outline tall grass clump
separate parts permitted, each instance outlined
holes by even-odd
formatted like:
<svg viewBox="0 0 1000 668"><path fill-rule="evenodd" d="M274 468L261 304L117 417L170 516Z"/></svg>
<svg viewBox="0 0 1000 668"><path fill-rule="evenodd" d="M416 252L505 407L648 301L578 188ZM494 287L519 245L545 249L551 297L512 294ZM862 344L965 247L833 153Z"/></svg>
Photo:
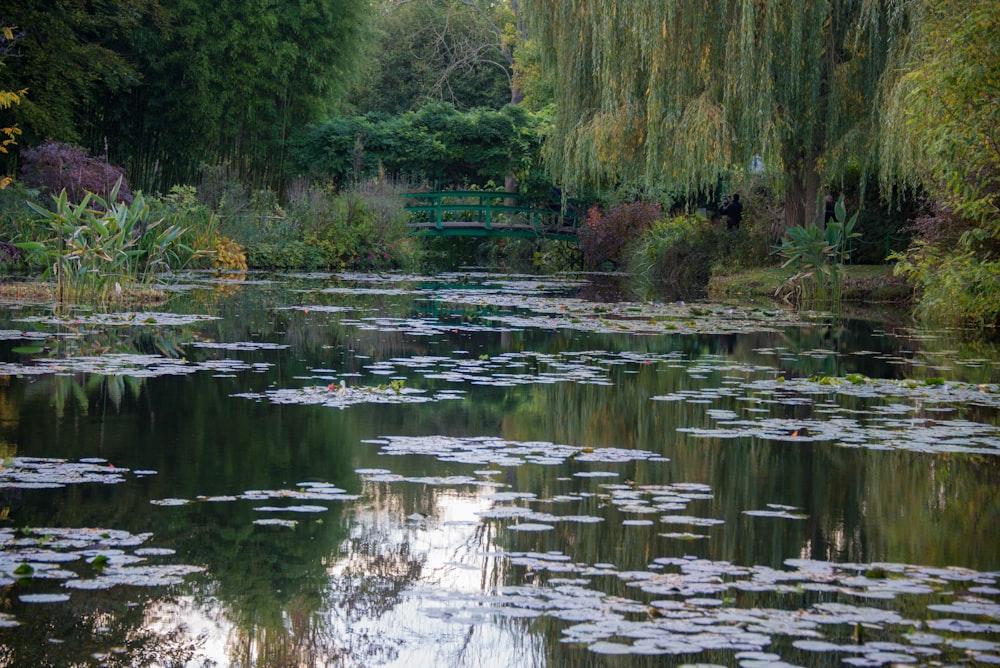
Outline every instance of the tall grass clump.
<svg viewBox="0 0 1000 668"><path fill-rule="evenodd" d="M119 301L135 289L151 286L158 275L172 269L194 253L180 241L185 230L178 226L165 224L165 218L153 218L151 207L140 193L128 202L119 200L120 180L109 191L107 199L87 192L78 204L71 203L65 189L53 198L54 206L51 210L30 201L28 205L37 215L36 226L41 226L40 238L15 243L18 248L28 254L29 263L45 266L45 277L57 282L57 300L101 304Z"/></svg>
<svg viewBox="0 0 1000 668"><path fill-rule="evenodd" d="M164 196L149 199L156 216L163 218L168 225L183 227L187 230L185 237L189 254L181 259L184 266L222 270L246 271L247 267L246 255L243 249L235 240L223 233L220 216L208 206L199 200L196 187L189 185L176 185Z"/></svg>

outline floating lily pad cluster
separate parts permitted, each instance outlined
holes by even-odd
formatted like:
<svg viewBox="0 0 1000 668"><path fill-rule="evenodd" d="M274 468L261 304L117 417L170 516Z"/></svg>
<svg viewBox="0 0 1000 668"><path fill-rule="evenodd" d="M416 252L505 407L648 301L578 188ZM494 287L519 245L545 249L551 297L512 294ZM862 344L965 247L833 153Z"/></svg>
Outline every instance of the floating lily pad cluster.
<svg viewBox="0 0 1000 668"><path fill-rule="evenodd" d="M530 294L516 294L475 291L449 292L437 295L438 300L482 307L526 309L531 314L488 314L483 317L513 328L567 329L600 333L662 334L667 333L731 333L757 331L778 331L781 327L797 326L803 324L794 312L741 306L692 305L681 303L665 304L645 302L622 302L614 304L597 304L581 299Z"/></svg>
<svg viewBox="0 0 1000 668"><path fill-rule="evenodd" d="M488 325L469 323L454 323L442 322L433 318L420 318L374 317L351 319L342 319L340 324L353 326L363 331L396 332L402 332L412 336L435 336L443 333L474 332L491 332L501 331L500 328Z"/></svg>
<svg viewBox="0 0 1000 668"><path fill-rule="evenodd" d="M670 461L650 451L618 448L582 448L543 442L516 442L494 437L464 438L441 436L412 437L406 436L388 436L366 442L382 446L379 453L387 455L421 455L434 457L440 461L481 465L492 464L499 466L517 466L527 463L550 465L559 465L570 459L579 463L619 463L642 460L657 461Z"/></svg>
<svg viewBox="0 0 1000 668"><path fill-rule="evenodd" d="M32 340L36 341L46 339L51 335L45 332L21 330L14 330L6 329L4 330L0 330L0 341Z"/></svg>
<svg viewBox="0 0 1000 668"><path fill-rule="evenodd" d="M319 405L341 409L358 404L412 404L460 398L456 392L439 392L435 394L428 394L423 390L404 387L365 386L339 387L332 384L328 386L308 386L303 388L267 390L263 392L238 393L231 396L269 402L274 404Z"/></svg>
<svg viewBox="0 0 1000 668"><path fill-rule="evenodd" d="M188 344L192 347L208 349L213 349L237 351L281 350L288 349L290 345L267 342L220 342L199 341Z"/></svg>
<svg viewBox="0 0 1000 668"><path fill-rule="evenodd" d="M455 304L483 309L482 321L495 322L496 326L463 324L451 326L462 331L472 328L491 329L568 329L586 332L652 334L675 333L727 333L757 331L776 331L782 327L802 325L801 319L792 311L738 306L714 306L678 303L625 302L614 304L600 304L565 296L568 291L583 284L579 279L550 279L543 281L529 276L510 278L485 274L440 275L436 286L419 277L391 276L368 277L349 274L338 274L338 278L356 284L323 288L321 292L331 294L394 296L415 295L440 303ZM384 331L403 331L425 336L449 327L431 319L372 318L348 322L362 328Z"/></svg>
<svg viewBox="0 0 1000 668"><path fill-rule="evenodd" d="M746 417L729 410L709 410L705 413L719 425L711 428L682 427L677 430L701 437L732 439L745 437L792 442L828 442L843 446L882 449L901 449L932 453L955 452L1000 455L1000 427L958 418L948 420L947 413L971 406L1000 409L1000 389L995 385L971 385L962 383L877 380L849 376L842 378L755 380L742 385L742 392L727 386L725 393L707 391L652 397L658 400L711 402L723 395L735 396L746 404ZM795 405L813 407L820 416L808 418L779 418L768 415L769 407ZM866 401L865 405L845 407L831 402L839 397L855 397Z"/></svg>
<svg viewBox="0 0 1000 668"><path fill-rule="evenodd" d="M850 374L844 377L823 376L798 379L755 380L746 386L747 391L772 393L776 398L799 396L844 396L871 399L899 399L914 403L940 405L958 405L1000 408L1000 384L974 384L946 381L941 378L933 377L922 380L907 380L873 379L857 374Z"/></svg>
<svg viewBox="0 0 1000 668"><path fill-rule="evenodd" d="M119 375L140 378L148 378L175 375L184 375L205 371L216 373L234 373L240 371L264 372L273 364L262 362L249 363L235 359L225 359L196 362L156 355L114 353L105 355L59 358L37 358L26 364L12 363L0 363L0 375L24 376L85 373L110 376Z"/></svg>
<svg viewBox="0 0 1000 668"><path fill-rule="evenodd" d="M42 527L20 530L0 528L0 586L8 586L18 582L23 593L19 597L23 603L58 603L68 600L71 595L64 590L102 590L119 586L150 587L180 584L185 576L203 571L202 567L177 563L157 564L149 561L172 556L175 552L168 548L140 547L152 538L152 533L133 534L120 530L97 528L63 528ZM0 626L14 626L18 623L13 616L4 614L0 619ZM52 591L54 585L63 591Z"/></svg>
<svg viewBox="0 0 1000 668"><path fill-rule="evenodd" d="M405 476L393 473L389 469L373 468L355 470L357 474L367 483L389 483L404 482L437 487L474 487L501 488L507 486L502 483L471 475L414 476Z"/></svg>
<svg viewBox="0 0 1000 668"><path fill-rule="evenodd" d="M18 322L27 322L62 326L69 325L76 326L83 325L106 326L127 326L148 325L160 327L165 326L181 326L220 319L219 317L199 314L184 314L161 312L126 312L92 313L79 312L65 316L45 315L30 316L14 320Z"/></svg>
<svg viewBox="0 0 1000 668"><path fill-rule="evenodd" d="M292 310L301 311L307 313L313 312L322 313L339 313L357 310L355 307L347 306L310 304L312 305L303 305L279 307L274 310Z"/></svg>
<svg viewBox="0 0 1000 668"><path fill-rule="evenodd" d="M58 488L68 485L88 483L114 484L124 482L130 470L126 468L116 468L103 458L88 458L75 462L62 459L25 457L15 457L0 464L0 489L7 488L37 489ZM131 473L137 475L153 475L153 471L138 470Z"/></svg>
<svg viewBox="0 0 1000 668"><path fill-rule="evenodd" d="M785 570L762 566L748 567L697 558L657 558L643 571L619 571L611 564L580 564L561 552L510 552L509 562L542 579L530 586L506 586L486 594L426 589L418 593L430 607L429 616L470 623L505 617L524 618L551 617L571 624L562 630L563 642L584 645L598 654L691 655L722 651L734 652L740 665L787 665L779 654L756 655L773 646L776 636L793 637L794 659L821 652L841 655L847 665L874 666L904 664L937 665L951 656L985 664L1000 662L1000 605L995 600L1000 573L985 573L956 568L930 568L896 564L847 564L795 559L785 561ZM608 595L594 586L616 578L637 592L635 598ZM905 599L911 615L922 600L925 613L918 620L877 604L894 599ZM782 607L751 606L757 596L793 603ZM927 603L945 595L955 601L947 604ZM742 599L752 603L750 608L737 605ZM991 591L992 599L975 592Z"/></svg>
<svg viewBox="0 0 1000 668"><path fill-rule="evenodd" d="M177 506L197 502L221 502L281 500L341 502L357 500L360 496L347 493L344 489L339 488L330 483L310 481L299 483L295 489L248 490L236 495L199 496L193 499L170 498L151 500L150 504L162 506ZM313 512L315 508L326 510L326 506L308 506L309 510L301 510L306 506L290 506L272 507L268 506L257 508L263 512L276 510L289 511Z"/></svg>
<svg viewBox="0 0 1000 668"><path fill-rule="evenodd" d="M821 651L837 655L848 665L931 664L966 657L984 664L1000 660L1000 587L1000 573L888 563L860 564L788 559L782 568L749 566L693 557L657 557L644 570L622 570L612 563L580 563L562 551L498 553L531 580L530 586L508 586L485 592L437 588L415 590L430 617L471 624L506 618L550 617L568 624L562 631L562 642L582 645L597 654L671 655L694 657L725 652L742 665L792 666ZM495 505L475 513L480 522L498 522L514 535L553 531L559 525L619 522L624 526L662 526L665 539L707 539L707 531L724 520L688 514L690 502L713 499L714 491L705 483L644 484L600 484L596 491L572 491L543 499L534 493L503 489L480 492L478 497ZM537 464L567 464L587 455L612 464L646 457L648 453L588 452L549 443L435 436L431 437L384 437L372 441L386 455L419 455L457 464L504 467ZM796 507L770 503L764 508L743 511L758 521L797 521L807 517ZM425 482L377 468L356 471L368 482ZM451 476L452 484L485 484L498 469L476 469L475 476ZM780 636L791 637L793 650L770 651ZM615 509L579 513L576 505ZM625 588L629 596L607 593Z"/></svg>
<svg viewBox="0 0 1000 668"><path fill-rule="evenodd" d="M463 357L419 356L392 359L368 365L369 372L378 375L394 375L405 371L418 373L428 380L439 380L455 383L469 383L474 385L509 386L566 382L589 384L611 385L606 367L577 357L531 352L511 352L483 359Z"/></svg>

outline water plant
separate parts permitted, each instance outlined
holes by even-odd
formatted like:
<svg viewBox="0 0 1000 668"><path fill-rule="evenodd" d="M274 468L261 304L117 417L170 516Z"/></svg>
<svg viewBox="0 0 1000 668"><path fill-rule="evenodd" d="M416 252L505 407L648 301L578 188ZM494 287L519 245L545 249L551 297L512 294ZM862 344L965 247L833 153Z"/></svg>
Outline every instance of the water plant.
<svg viewBox="0 0 1000 668"><path fill-rule="evenodd" d="M822 227L814 223L807 226L794 226L787 228L785 236L773 251L784 259L783 268L792 267L795 273L779 292L791 287L798 301L803 302L826 301L839 304L845 264L849 261L851 254L850 241L861 235L854 232L858 216L858 211L848 220L842 197L835 203L835 218Z"/></svg>
<svg viewBox="0 0 1000 668"><path fill-rule="evenodd" d="M122 182L120 178L106 199L88 192L78 204L71 203L64 188L54 199L52 211L29 201L30 208L41 216L38 223L47 227L48 236L40 240L22 241L15 245L29 254L29 260L47 267L44 275L55 279L57 286L57 301L62 302L67 300L103 303L122 300L127 290L150 286L158 274L178 265L182 253L190 257L195 252L179 240L186 230L176 225L163 226L164 218L153 219L151 208L141 193L130 202L118 202Z"/></svg>

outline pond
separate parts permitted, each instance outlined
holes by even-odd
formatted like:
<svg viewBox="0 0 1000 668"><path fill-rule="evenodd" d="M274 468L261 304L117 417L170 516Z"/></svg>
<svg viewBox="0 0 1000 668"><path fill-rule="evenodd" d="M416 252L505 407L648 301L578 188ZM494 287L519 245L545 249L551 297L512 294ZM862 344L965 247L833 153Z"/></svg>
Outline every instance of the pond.
<svg viewBox="0 0 1000 668"><path fill-rule="evenodd" d="M846 320L761 306L605 302L595 276L543 278L462 272L432 277L348 274L186 275L168 305L146 312L109 314L8 304L0 314L0 514L0 665L343 666L785 666L980 665L1000 663L1000 355L992 344L964 344L954 332L916 331L890 318Z"/></svg>

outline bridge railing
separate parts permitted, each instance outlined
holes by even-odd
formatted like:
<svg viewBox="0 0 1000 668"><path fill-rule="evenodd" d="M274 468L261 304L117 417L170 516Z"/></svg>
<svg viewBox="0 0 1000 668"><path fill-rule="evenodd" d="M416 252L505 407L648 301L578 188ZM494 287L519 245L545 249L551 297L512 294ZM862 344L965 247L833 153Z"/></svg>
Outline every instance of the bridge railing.
<svg viewBox="0 0 1000 668"><path fill-rule="evenodd" d="M418 231L429 234L456 235L540 236L554 238L575 239L583 214L580 207L575 205L562 210L559 202L541 205L517 194L502 192L468 191L406 193L406 209L411 215L410 226Z"/></svg>

